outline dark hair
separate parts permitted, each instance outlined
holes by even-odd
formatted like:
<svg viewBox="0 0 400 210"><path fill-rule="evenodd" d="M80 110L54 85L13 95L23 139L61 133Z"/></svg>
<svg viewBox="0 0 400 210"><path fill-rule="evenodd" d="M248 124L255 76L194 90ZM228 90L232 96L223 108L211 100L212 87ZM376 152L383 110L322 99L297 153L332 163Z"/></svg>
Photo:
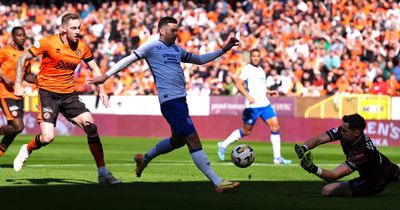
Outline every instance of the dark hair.
<svg viewBox="0 0 400 210"><path fill-rule="evenodd" d="M168 17L165 17L161 18L161 19L158 24L158 30L162 29L161 28L169 23L172 23L177 24L178 22L175 18L167 16Z"/></svg>
<svg viewBox="0 0 400 210"><path fill-rule="evenodd" d="M11 32L13 37L14 35L15 37L15 33L16 34L18 30L22 30L25 31L23 27L19 26L17 26L13 28Z"/></svg>
<svg viewBox="0 0 400 210"><path fill-rule="evenodd" d="M253 52L259 52L260 54L260 50L256 48L254 50L253 48L250 52L250 56Z"/></svg>
<svg viewBox="0 0 400 210"><path fill-rule="evenodd" d="M342 119L343 121L344 122L349 123L349 129L357 129L363 132L366 126L366 124L365 120L362 116L357 113L349 115L344 115Z"/></svg>
<svg viewBox="0 0 400 210"><path fill-rule="evenodd" d="M81 19L79 18L81 17L77 14L73 13L68 13L64 15L63 15L61 20L61 24L63 25L67 24L69 20Z"/></svg>

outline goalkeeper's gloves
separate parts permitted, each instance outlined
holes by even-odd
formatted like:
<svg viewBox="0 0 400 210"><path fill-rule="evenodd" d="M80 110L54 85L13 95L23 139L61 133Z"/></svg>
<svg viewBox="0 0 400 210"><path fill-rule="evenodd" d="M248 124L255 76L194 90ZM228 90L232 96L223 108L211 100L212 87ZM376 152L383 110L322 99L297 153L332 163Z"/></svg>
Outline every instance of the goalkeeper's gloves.
<svg viewBox="0 0 400 210"><path fill-rule="evenodd" d="M297 144L295 144L294 148L297 155L299 159L301 159L305 156L304 155L308 150L308 148L304 145L300 146Z"/></svg>
<svg viewBox="0 0 400 210"><path fill-rule="evenodd" d="M308 152L305 152L303 157L301 161L301 164L302 168L310 173L312 173L316 174L319 168L313 163L313 159L311 153L311 151L306 151ZM321 170L320 174L322 172Z"/></svg>

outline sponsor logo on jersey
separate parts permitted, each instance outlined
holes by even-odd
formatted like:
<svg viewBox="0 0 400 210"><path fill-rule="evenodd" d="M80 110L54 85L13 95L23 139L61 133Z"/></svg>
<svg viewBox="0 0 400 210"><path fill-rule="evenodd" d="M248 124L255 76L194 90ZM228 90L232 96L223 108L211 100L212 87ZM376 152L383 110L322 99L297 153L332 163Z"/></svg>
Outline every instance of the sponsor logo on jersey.
<svg viewBox="0 0 400 210"><path fill-rule="evenodd" d="M72 63L73 62L68 62L61 60L60 59L55 67L56 69L67 70L75 70L78 64Z"/></svg>

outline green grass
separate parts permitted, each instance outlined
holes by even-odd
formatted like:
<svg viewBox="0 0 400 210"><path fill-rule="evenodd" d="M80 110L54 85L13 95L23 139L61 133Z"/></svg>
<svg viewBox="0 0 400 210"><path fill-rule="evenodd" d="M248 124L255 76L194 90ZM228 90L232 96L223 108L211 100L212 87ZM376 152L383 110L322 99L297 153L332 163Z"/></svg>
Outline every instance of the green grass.
<svg viewBox="0 0 400 210"><path fill-rule="evenodd" d="M211 184L200 172L193 163L186 148L182 148L169 154L163 155L153 160L143 173L141 178L137 178L134 173L133 154L147 152L159 139L143 139L108 137L102 138L106 161L109 170L117 177L123 180L124 184L113 186L105 186L97 184L97 171L93 160L88 148L85 137L57 137L55 142L33 153L21 172L15 172L12 167L13 160L19 150L21 144L28 142L32 136L21 136L16 139L4 156L0 157L0 209L253 209L353 209L398 209L398 199L400 186L399 182L393 183L377 196L365 198L329 198L320 196L320 190L326 183L315 176L307 173L300 166L293 149L293 144L282 144L282 153L286 158L294 160L294 164L287 166L280 166L272 165L272 149L269 142L245 142L253 147L256 154L256 162L247 169L236 168L230 161L219 162L216 153L216 141L203 141L203 147L208 155L212 165L217 174L226 179L241 181L241 188L233 192L221 194L215 193ZM324 168L333 168L344 161L344 156L339 145L324 145L314 150L314 157L316 164ZM385 154L394 162L399 163L400 159L398 152L399 148L380 148L381 152ZM346 178L345 180L358 176L355 174ZM228 150L232 149L235 145L231 145Z"/></svg>

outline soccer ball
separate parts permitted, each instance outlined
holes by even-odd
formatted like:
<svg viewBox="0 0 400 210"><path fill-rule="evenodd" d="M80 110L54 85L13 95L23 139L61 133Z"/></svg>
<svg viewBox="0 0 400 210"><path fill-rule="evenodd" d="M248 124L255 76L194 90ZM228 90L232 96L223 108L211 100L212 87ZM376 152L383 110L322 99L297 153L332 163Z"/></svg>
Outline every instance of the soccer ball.
<svg viewBox="0 0 400 210"><path fill-rule="evenodd" d="M255 154L252 148L249 146L245 144L243 144L234 148L231 153L231 157L232 161L236 166L241 168L245 168L249 166L253 163L255 158Z"/></svg>

